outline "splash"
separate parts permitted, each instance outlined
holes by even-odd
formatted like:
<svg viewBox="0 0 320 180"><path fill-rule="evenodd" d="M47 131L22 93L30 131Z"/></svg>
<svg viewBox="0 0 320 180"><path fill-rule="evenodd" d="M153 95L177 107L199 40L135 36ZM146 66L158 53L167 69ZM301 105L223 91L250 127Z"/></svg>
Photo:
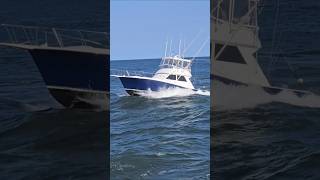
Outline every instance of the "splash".
<svg viewBox="0 0 320 180"><path fill-rule="evenodd" d="M198 89L199 90L183 89L185 88L173 87L175 88L170 88L162 89L159 91L151 91L150 89L147 91L139 93L139 95L143 96L144 97L158 99L162 98L179 97L183 97L195 95L208 96L210 96L210 91Z"/></svg>
<svg viewBox="0 0 320 180"><path fill-rule="evenodd" d="M256 86L238 86L228 85L221 83L216 82L214 88L213 102L215 110L234 110L248 108L253 108L259 105L266 104L274 102L289 104L295 106L314 108L320 108L320 96L312 93L304 96L299 97L293 92L289 90L284 90L277 94L273 95L266 92L261 88Z"/></svg>
<svg viewBox="0 0 320 180"><path fill-rule="evenodd" d="M105 111L109 110L109 102L108 104L109 100L108 95L101 95L103 96L93 97L76 97L76 99L86 103L92 106L92 110L95 111Z"/></svg>

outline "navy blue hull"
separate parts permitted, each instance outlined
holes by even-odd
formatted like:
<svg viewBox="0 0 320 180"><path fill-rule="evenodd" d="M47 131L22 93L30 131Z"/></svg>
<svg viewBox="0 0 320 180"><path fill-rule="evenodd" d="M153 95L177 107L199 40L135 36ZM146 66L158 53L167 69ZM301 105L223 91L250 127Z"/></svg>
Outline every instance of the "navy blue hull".
<svg viewBox="0 0 320 180"><path fill-rule="evenodd" d="M290 91L294 93L299 97L307 95L312 94L311 92L297 90L291 89L285 89L277 87L268 87L262 86L261 88L266 92L269 94L275 95L285 90L288 91ZM216 80L221 82L225 84L231 85L242 86L249 86L248 84L232 80L231 80L227 78L221 77L222 76L211 75L211 80Z"/></svg>
<svg viewBox="0 0 320 180"><path fill-rule="evenodd" d="M59 102L66 107L75 107L75 101L82 106L82 104L77 102L79 98L90 97L96 96L99 97L104 93L106 97L109 90L109 55L103 54L97 54L85 52L80 52L50 49L34 49L29 51L33 58L52 96Z"/></svg>
<svg viewBox="0 0 320 180"><path fill-rule="evenodd" d="M109 91L109 55L96 54L92 53L57 50L39 49L29 50L29 51L38 67L41 74L47 86L52 86L69 87L83 89L103 91Z"/></svg>
<svg viewBox="0 0 320 180"><path fill-rule="evenodd" d="M124 87L128 93L128 94L133 95L139 95L135 92L149 90L154 91L158 91L162 89L172 88L175 87L180 87L175 85L154 80L144 79L135 78L129 77L119 77Z"/></svg>

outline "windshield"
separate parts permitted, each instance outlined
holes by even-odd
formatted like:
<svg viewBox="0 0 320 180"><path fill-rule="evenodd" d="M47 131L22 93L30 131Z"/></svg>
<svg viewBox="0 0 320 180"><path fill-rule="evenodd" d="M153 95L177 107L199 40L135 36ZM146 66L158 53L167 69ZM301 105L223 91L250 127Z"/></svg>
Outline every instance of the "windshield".
<svg viewBox="0 0 320 180"><path fill-rule="evenodd" d="M191 62L192 61L183 59L169 58L164 58L161 62L160 66L164 68L173 68L173 67L177 68L190 69L191 67Z"/></svg>

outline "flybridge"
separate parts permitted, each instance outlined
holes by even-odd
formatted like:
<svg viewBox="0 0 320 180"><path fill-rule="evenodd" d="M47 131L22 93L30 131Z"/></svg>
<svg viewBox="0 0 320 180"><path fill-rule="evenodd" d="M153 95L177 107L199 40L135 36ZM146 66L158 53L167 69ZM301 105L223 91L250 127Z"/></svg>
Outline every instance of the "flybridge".
<svg viewBox="0 0 320 180"><path fill-rule="evenodd" d="M172 56L171 52L172 42L172 40L170 43L169 54L167 57L168 41L166 43L165 50L165 54L161 61L159 66L161 69L166 68L173 68L186 70L190 72L191 72L191 66L192 60L186 59L185 60L183 53L186 51L181 52L181 39L179 42L179 53L176 55Z"/></svg>
<svg viewBox="0 0 320 180"><path fill-rule="evenodd" d="M262 70L258 62L258 58L257 51L261 48L261 44L258 33L259 29L258 24L258 6L259 0L219 0L213 2L213 10L211 13L212 28L211 29L213 60L211 64L212 79L228 84L251 86L257 86L263 88L268 94L276 94L285 90L292 92L299 96L311 94L311 92L292 89L288 89L271 86L268 80Z"/></svg>
<svg viewBox="0 0 320 180"><path fill-rule="evenodd" d="M6 32L7 36L1 39L0 45L13 47L25 49L33 49L37 48L44 49L54 49L58 48L61 50L63 49L73 51L79 51L99 53L109 53L109 34L105 32L101 32L80 30L72 30L57 28L48 28L32 26L15 25L5 24L1 24L0 28L2 32Z"/></svg>
<svg viewBox="0 0 320 180"><path fill-rule="evenodd" d="M172 56L168 57L163 57L161 62L160 64L160 68L178 68L185 69L189 71L191 71L191 65L192 61L190 60L181 58L179 55L178 55L171 57Z"/></svg>
<svg viewBox="0 0 320 180"><path fill-rule="evenodd" d="M257 17L259 0L222 0L218 1L214 1L214 6L211 19L213 22L212 33L213 57L212 70L213 74L216 78L227 79L233 82L237 82L247 84L253 84L263 86L270 86L268 81L258 63L257 58L257 51L260 49L261 45L258 35L258 30L259 30Z"/></svg>

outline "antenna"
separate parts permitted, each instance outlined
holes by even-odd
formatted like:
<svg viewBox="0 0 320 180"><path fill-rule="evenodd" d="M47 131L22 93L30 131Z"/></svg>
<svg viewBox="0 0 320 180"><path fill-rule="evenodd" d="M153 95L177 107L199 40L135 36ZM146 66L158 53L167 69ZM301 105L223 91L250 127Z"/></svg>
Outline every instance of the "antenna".
<svg viewBox="0 0 320 180"><path fill-rule="evenodd" d="M229 5L229 22L231 26L232 24L233 20L234 16L233 18L234 14L234 0L230 0Z"/></svg>
<svg viewBox="0 0 320 180"><path fill-rule="evenodd" d="M166 58L167 51L168 39L167 37L165 48L165 56Z"/></svg>
<svg viewBox="0 0 320 180"><path fill-rule="evenodd" d="M182 56L180 55L181 53L181 38L179 41L179 56Z"/></svg>
<svg viewBox="0 0 320 180"><path fill-rule="evenodd" d="M186 40L184 38L183 43L183 52L182 50L183 57L184 59L184 55L185 51L184 52L186 44Z"/></svg>
<svg viewBox="0 0 320 180"><path fill-rule="evenodd" d="M173 55L171 54L172 50L172 38L170 42L170 47L169 56Z"/></svg>

